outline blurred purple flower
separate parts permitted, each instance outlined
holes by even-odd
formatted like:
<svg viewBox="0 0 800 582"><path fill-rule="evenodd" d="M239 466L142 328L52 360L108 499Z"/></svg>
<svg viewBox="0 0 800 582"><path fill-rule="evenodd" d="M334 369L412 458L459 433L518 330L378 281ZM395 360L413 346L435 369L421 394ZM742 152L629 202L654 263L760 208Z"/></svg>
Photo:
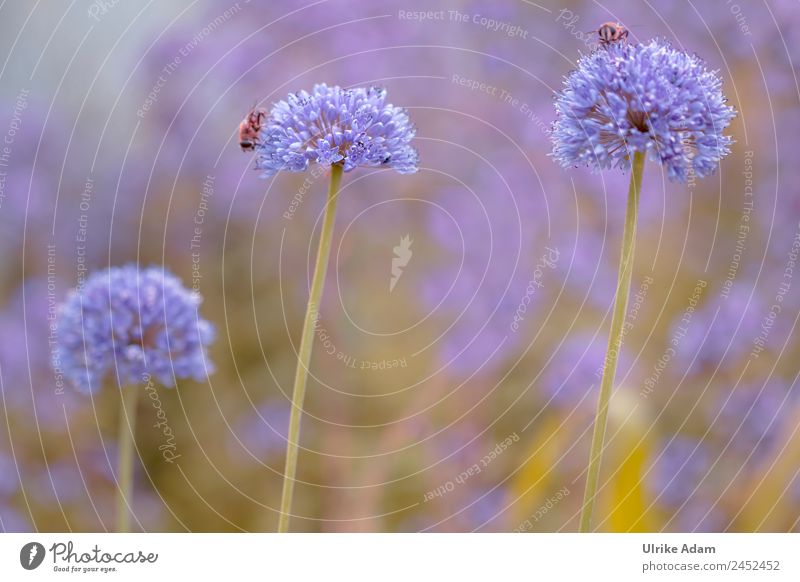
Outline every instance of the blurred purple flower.
<svg viewBox="0 0 800 582"><path fill-rule="evenodd" d="M754 340L758 335L763 319L769 312L769 308L757 291L753 291L753 283L742 282L732 287L727 296L722 296L704 304L695 311L688 323L681 320L687 316L683 313L678 313L671 334L680 341L675 348L676 358L684 368L690 368L695 371L705 368L716 368L724 358L733 363L753 350ZM779 319L771 330L770 336L777 337L783 324Z"/></svg>
<svg viewBox="0 0 800 582"><path fill-rule="evenodd" d="M0 532L5 533L23 533L32 532L32 528L29 520L13 507L4 504L0 501Z"/></svg>
<svg viewBox="0 0 800 582"><path fill-rule="evenodd" d="M74 392L62 390L62 379L50 366L50 342L53 336L50 327L56 306L55 301L56 293L63 283L57 278L41 278L29 276L10 298L8 303L0 313L0 397L10 417L11 426L30 424L35 419L39 422L33 426L39 432L47 430L62 434L64 429L64 406L69 410L82 399Z"/></svg>
<svg viewBox="0 0 800 582"><path fill-rule="evenodd" d="M469 496L475 498L463 510L462 514L466 519L468 526L474 531L497 531L503 529L505 523L504 510L511 502L509 492L503 487L490 488L474 487L468 492Z"/></svg>
<svg viewBox="0 0 800 582"><path fill-rule="evenodd" d="M86 392L97 391L108 372L115 369L121 385L142 382L146 375L153 376L165 386L173 386L175 378L191 377L199 381L205 379L212 368L207 356L207 347L213 339L213 326L199 317L200 296L185 289L176 277L156 266L140 271L134 264L121 267L114 267L92 274L81 288L72 291L60 308L58 318L59 344L53 355L53 367L61 370L77 389Z"/></svg>
<svg viewBox="0 0 800 582"><path fill-rule="evenodd" d="M557 118L552 133L554 144L553 155L563 166L586 165L596 170L614 167L630 168L631 151L649 152L650 158L665 164L670 179L685 182L692 176L703 177L713 173L720 159L728 154L732 139L721 134L735 115L721 91L721 82L714 72L708 71L698 57L675 50L661 41L654 40L647 44L637 45L617 44L593 52L579 61L577 69L566 78L565 87L556 99Z"/></svg>
<svg viewBox="0 0 800 582"><path fill-rule="evenodd" d="M243 447L251 454L260 459L264 459L271 454L284 453L287 439L290 410L288 406L284 404L267 403L256 410L249 413L235 426L229 440L229 449L232 454L240 454Z"/></svg>
<svg viewBox="0 0 800 582"><path fill-rule="evenodd" d="M537 210L536 203L516 195L510 185L490 175L477 177L478 185L473 191L451 187L439 189L436 199L437 209L429 213L426 231L431 237L438 255L422 284L421 295L428 309L440 310L446 323L436 341L440 359L452 373L461 376L478 372L488 373L522 345L530 329L535 329L537 311L555 274L558 252L542 241L539 224L526 225L519 215ZM500 173L506 180L514 177L515 167Z"/></svg>
<svg viewBox="0 0 800 582"><path fill-rule="evenodd" d="M568 336L562 344L555 349L551 359L543 373L540 384L544 395L551 404L568 411L580 406L587 406L593 410L595 403L593 398L588 397L590 392L598 389L606 358L607 340L602 333L582 332ZM630 361L623 351L618 362L617 377L621 381L626 377L632 367Z"/></svg>
<svg viewBox="0 0 800 582"><path fill-rule="evenodd" d="M282 170L297 172L304 171L312 160L325 166L341 162L346 172L360 166L388 166L401 173L412 173L417 171L418 154L410 143L416 133L405 111L385 102L387 90L375 87L349 89L317 83L310 93L302 91L288 95L287 100L276 103L261 133L256 168L264 171L264 176L271 176Z"/></svg>
<svg viewBox="0 0 800 582"><path fill-rule="evenodd" d="M68 504L77 503L89 499L91 487L91 470L85 462L80 466L75 463L74 458L65 460L54 460L38 468L35 477L27 480L25 493L42 505L51 505L55 503Z"/></svg>
<svg viewBox="0 0 800 582"><path fill-rule="evenodd" d="M664 444L652 470L649 475L650 486L658 498L658 502L673 507L678 507L697 495L697 490L701 485L707 474L709 464L714 460L704 444L692 438L681 435L677 435Z"/></svg>
<svg viewBox="0 0 800 582"><path fill-rule="evenodd" d="M20 484L16 465L14 459L0 451L0 497L6 497L15 493L18 489Z"/></svg>
<svg viewBox="0 0 800 582"><path fill-rule="evenodd" d="M593 227L580 228L578 234L566 232L558 234L560 248L564 249L564 256L557 266L561 276L566 277L566 288L578 298L603 311L609 310L615 296L617 282L616 274L611 266L616 258L612 241L606 239L606 234Z"/></svg>
<svg viewBox="0 0 800 582"><path fill-rule="evenodd" d="M720 532L725 531L727 523L722 510L714 497L699 495L690 499L679 508L675 512L669 519L667 526L674 531L687 532Z"/></svg>
<svg viewBox="0 0 800 582"><path fill-rule="evenodd" d="M791 394L781 382L773 381L761 386L740 385L733 389L722 392L718 397L717 409L712 412L712 427L716 434L720 435L734 451L740 454L749 461L758 461L771 449L786 420L783 412L791 409L794 401Z"/></svg>

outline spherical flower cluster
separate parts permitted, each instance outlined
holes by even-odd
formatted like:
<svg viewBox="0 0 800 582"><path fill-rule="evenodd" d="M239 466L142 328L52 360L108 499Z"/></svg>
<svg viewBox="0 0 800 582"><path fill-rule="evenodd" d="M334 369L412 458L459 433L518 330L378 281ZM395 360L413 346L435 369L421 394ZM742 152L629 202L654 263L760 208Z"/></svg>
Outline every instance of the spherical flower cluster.
<svg viewBox="0 0 800 582"><path fill-rule="evenodd" d="M553 155L563 166L586 165L597 171L614 167L629 168L634 151L647 152L650 158L663 164L671 180L686 182L691 176L704 177L713 173L721 158L728 154L732 139L722 134L735 115L734 109L727 105L716 72L708 71L698 57L674 49L662 42L654 40L647 44L633 45L619 43L595 51L581 59L576 70L566 78L563 89L556 98L557 119L552 130L554 144Z"/></svg>
<svg viewBox="0 0 800 582"><path fill-rule="evenodd" d="M83 287L72 291L59 310L57 321L58 344L53 356L53 364L79 391L97 392L108 374L115 371L121 385L142 383L150 376L166 386L173 386L175 378L205 379L212 368L206 349L213 339L214 331L212 325L199 317L200 296L185 289L178 278L158 267L140 270L134 264L100 271L88 277Z"/></svg>
<svg viewBox="0 0 800 582"><path fill-rule="evenodd" d="M388 166L401 173L412 173L417 170L418 154L409 144L416 132L404 110L386 103L386 89L373 87L349 89L317 83L310 93L303 91L289 95L287 100L276 103L260 133L256 168L264 171L264 176L271 176L282 170L301 172L313 161L325 166L341 163L345 172L360 166Z"/></svg>

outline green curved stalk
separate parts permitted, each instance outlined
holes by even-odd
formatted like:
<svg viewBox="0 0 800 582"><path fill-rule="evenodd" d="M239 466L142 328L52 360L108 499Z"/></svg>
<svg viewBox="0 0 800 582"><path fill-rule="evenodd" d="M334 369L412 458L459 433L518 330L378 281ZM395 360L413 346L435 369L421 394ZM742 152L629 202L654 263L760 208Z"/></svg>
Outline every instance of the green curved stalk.
<svg viewBox="0 0 800 582"><path fill-rule="evenodd" d="M590 532L591 519L596 496L610 400L621 346L623 325L626 314L632 274L638 206L641 189L645 157L644 153L637 151L634 155L627 204L617 286L610 332L598 399L584 496L580 519L580 532Z"/></svg>
<svg viewBox="0 0 800 582"><path fill-rule="evenodd" d="M117 477L118 481L117 496L117 532L122 533L129 532L132 501L133 482L134 436L136 423L137 399L139 391L137 386L125 386L121 389L120 402L118 448L118 468Z"/></svg>
<svg viewBox="0 0 800 582"><path fill-rule="evenodd" d="M313 343L313 335L329 259L338 193L343 171L342 165L336 164L331 167L330 182L313 277L301 338L292 399L292 405L287 440L287 448L278 529L280 533L288 532L291 512L299 447L300 426Z"/></svg>

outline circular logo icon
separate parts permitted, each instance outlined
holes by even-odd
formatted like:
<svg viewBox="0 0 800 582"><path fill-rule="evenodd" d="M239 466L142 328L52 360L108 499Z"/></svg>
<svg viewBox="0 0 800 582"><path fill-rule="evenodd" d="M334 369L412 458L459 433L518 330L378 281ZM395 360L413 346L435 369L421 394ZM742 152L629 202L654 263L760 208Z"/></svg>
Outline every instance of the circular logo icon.
<svg viewBox="0 0 800 582"><path fill-rule="evenodd" d="M46 552L44 546L37 542L30 542L23 546L20 552L20 562L23 568L27 570L33 570L41 565L45 557Z"/></svg>

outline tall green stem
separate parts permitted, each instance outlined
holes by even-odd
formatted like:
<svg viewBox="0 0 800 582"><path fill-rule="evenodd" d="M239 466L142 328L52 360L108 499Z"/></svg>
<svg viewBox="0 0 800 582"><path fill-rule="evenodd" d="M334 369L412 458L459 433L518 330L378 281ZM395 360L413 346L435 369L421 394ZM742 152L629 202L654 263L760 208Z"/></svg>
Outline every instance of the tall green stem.
<svg viewBox="0 0 800 582"><path fill-rule="evenodd" d="M632 274L636 225L639 199L642 181L645 157L644 152L635 152L633 162L626 212L616 294L607 350L598 399L583 503L580 519L580 532L590 531L591 519L596 496L610 400L616 371L619 353L621 349L623 324L626 314Z"/></svg>
<svg viewBox="0 0 800 582"><path fill-rule="evenodd" d="M117 476L118 480L117 499L117 532L121 533L130 532L130 507L132 503L134 450L134 436L136 421L138 386L125 386L121 389L119 418L118 455L118 471Z"/></svg>
<svg viewBox="0 0 800 582"><path fill-rule="evenodd" d="M299 447L300 428L302 413L313 343L314 330L329 260L338 194L343 171L342 164L332 165L327 199L310 293L301 338L294 384L290 420L287 438L287 447L278 531L282 533L288 532L291 512Z"/></svg>

